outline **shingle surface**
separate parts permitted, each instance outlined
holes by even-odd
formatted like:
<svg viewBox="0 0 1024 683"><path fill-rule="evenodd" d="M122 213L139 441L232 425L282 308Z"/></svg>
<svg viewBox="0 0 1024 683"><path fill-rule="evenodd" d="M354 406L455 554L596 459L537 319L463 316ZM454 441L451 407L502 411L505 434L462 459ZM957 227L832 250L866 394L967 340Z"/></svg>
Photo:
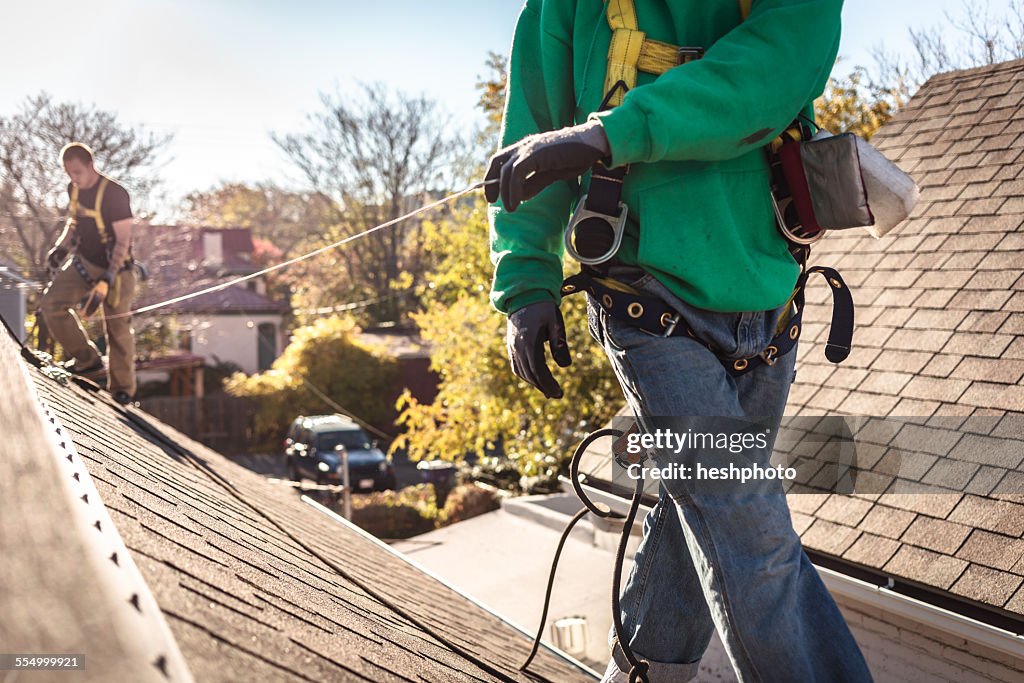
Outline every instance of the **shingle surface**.
<svg viewBox="0 0 1024 683"><path fill-rule="evenodd" d="M439 681L539 680L517 670L531 646L527 637L364 536L303 503L291 488L272 484L139 411L121 409L100 394L93 394L75 386L62 386L32 369L41 398L58 414L95 481L100 494L168 622L196 680ZM530 670L544 681L591 680L581 671L543 649Z"/></svg>
<svg viewBox="0 0 1024 683"><path fill-rule="evenodd" d="M788 413L796 415L835 414L896 416L975 415L975 421L950 433L919 428L903 433L916 448L912 458L887 451L875 467L896 477L884 495L859 497L855 515L833 498L810 509L791 494L790 503L814 521L803 525L802 538L808 547L991 606L1024 614L1024 505L1018 494L1024 486L1019 470L1024 459L1024 431L1019 422L1002 430L976 416L1024 413L1024 124L1024 59L935 77L871 141L917 180L923 192L918 207L897 232L878 241L857 230L829 235L814 248L813 262L836 267L848 281L859 310L851 359L836 368L825 359L819 345L802 342ZM831 312L824 296L809 296L804 320L821 337ZM843 548L836 540L861 532L856 542ZM821 523L830 524L827 536L819 531Z"/></svg>

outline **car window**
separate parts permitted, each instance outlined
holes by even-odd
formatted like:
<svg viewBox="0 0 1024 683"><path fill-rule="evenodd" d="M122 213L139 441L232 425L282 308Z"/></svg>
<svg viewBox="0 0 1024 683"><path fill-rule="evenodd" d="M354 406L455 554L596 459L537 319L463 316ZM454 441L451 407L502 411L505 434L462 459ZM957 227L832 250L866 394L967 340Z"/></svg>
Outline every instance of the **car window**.
<svg viewBox="0 0 1024 683"><path fill-rule="evenodd" d="M326 432L322 433L317 436L317 449L323 451L330 451L335 449L338 444L342 445L348 450L367 450L371 448L370 440L364 431L360 429L350 430Z"/></svg>

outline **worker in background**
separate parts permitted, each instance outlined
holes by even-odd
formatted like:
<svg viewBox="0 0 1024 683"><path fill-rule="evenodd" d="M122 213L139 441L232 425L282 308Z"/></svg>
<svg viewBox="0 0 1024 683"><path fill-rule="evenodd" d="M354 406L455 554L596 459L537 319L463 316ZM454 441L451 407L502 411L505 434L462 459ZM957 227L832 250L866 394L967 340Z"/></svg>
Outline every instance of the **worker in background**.
<svg viewBox="0 0 1024 683"><path fill-rule="evenodd" d="M76 375L95 376L103 374L103 360L99 351L86 334L82 321L102 310L108 355L107 388L116 400L124 405L131 402L136 391L134 331L128 316L136 286L136 278L131 249L132 231L132 213L129 194L124 187L96 170L92 150L82 143L73 142L61 149L60 158L69 179L69 215L64 229L47 258L52 280L41 301L41 308L50 334L62 347L67 361L64 366Z"/></svg>

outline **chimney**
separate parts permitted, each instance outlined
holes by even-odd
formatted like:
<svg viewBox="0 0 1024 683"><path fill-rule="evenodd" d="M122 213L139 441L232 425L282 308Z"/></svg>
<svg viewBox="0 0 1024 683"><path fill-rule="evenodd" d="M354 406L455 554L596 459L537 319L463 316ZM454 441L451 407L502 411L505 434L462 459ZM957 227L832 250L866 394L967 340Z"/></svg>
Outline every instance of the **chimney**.
<svg viewBox="0 0 1024 683"><path fill-rule="evenodd" d="M209 230L203 232L203 260L206 265L217 266L222 265L224 261L223 246L223 241L221 232L217 230Z"/></svg>

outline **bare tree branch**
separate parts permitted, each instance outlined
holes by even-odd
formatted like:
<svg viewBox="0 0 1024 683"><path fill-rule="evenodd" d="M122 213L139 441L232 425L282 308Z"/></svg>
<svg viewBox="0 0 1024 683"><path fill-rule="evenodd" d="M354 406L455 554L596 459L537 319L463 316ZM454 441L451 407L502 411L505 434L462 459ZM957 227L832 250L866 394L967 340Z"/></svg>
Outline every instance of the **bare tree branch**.
<svg viewBox="0 0 1024 683"><path fill-rule="evenodd" d="M454 185L453 171L462 147L460 136L450 131L450 120L440 112L436 103L423 97L393 92L379 84L363 85L357 97L321 94L322 110L310 115L307 132L271 136L302 173L313 190L329 200L338 211L335 230L340 238L402 215L426 197L448 192ZM392 289L404 278L411 278L407 285L418 283L422 275L417 221L408 221L347 245L345 251L347 282L339 295L354 298L377 298L382 302L366 312L379 320L397 320L401 315L401 306Z"/></svg>

